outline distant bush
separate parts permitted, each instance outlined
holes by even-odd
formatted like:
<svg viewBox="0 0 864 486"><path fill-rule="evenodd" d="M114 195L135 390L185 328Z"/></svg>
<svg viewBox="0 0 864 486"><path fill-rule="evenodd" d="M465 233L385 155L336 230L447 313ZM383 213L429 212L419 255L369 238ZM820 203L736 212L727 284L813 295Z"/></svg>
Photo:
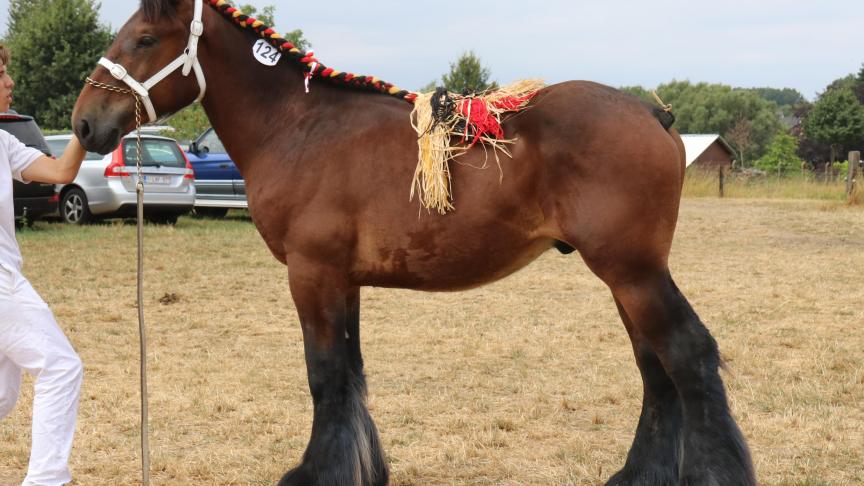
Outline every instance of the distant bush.
<svg viewBox="0 0 864 486"><path fill-rule="evenodd" d="M844 179L847 175L849 170L849 164L848 160L845 160L841 162L835 162L832 164L832 168L836 174L841 175Z"/></svg>
<svg viewBox="0 0 864 486"><path fill-rule="evenodd" d="M756 161L755 167L772 174L783 175L797 174L801 172L802 166L806 163L797 156L798 140L794 137L785 133L778 133L774 138L768 147L766 154Z"/></svg>

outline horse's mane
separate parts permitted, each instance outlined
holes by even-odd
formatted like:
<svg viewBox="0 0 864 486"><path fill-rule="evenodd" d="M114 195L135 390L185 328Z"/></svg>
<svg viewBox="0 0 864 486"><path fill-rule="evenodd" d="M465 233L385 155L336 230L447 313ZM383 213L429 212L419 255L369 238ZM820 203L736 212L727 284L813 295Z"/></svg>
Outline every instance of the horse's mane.
<svg viewBox="0 0 864 486"><path fill-rule="evenodd" d="M406 91L373 76L365 76L336 70L326 66L316 59L311 51L305 51L297 47L293 43L279 35L273 28L246 14L225 0L203 0L209 5L241 29L255 33L279 51L300 65L307 77L323 79L335 84L362 90L376 92L399 98L412 104L418 93ZM160 5L172 5L172 0L142 0L142 8L145 3L152 3Z"/></svg>
<svg viewBox="0 0 864 486"><path fill-rule="evenodd" d="M335 70L324 65L314 57L311 51L307 52L297 47L291 42L276 33L275 29L248 15L225 0L203 0L232 23L246 31L253 32L266 41L279 51L300 65L307 77L324 79L332 83L361 90L372 91L392 96L403 100L412 103L417 94L396 87L373 76L364 76ZM152 22L176 12L178 0L141 0L140 8L146 21Z"/></svg>
<svg viewBox="0 0 864 486"><path fill-rule="evenodd" d="M147 22L152 22L163 16L169 15L176 10L177 0L141 0L141 4L140 8Z"/></svg>

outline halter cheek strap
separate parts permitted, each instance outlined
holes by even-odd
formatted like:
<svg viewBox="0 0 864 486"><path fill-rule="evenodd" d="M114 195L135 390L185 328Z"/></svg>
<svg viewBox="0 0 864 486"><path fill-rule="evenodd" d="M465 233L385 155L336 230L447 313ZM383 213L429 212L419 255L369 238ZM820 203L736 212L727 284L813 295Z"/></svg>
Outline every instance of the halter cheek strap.
<svg viewBox="0 0 864 486"><path fill-rule="evenodd" d="M182 69L181 74L186 77L194 70L200 91L196 101L202 101L206 91L206 83L202 69L197 57L199 39L203 34L204 27L202 20L203 0L195 0L194 15L190 27L190 37L186 48L180 56L143 83L139 82L132 77L124 67L103 57L99 60L99 64L107 69L114 78L127 84L137 95L141 100L147 111L150 122L155 122L158 118L149 94L150 89L178 69Z"/></svg>

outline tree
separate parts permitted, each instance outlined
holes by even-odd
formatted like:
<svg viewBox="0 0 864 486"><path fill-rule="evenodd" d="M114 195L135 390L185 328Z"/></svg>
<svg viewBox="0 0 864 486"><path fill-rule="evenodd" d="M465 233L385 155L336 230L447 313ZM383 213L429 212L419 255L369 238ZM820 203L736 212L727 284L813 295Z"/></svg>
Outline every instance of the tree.
<svg viewBox="0 0 864 486"><path fill-rule="evenodd" d="M273 5L269 5L262 8L260 12L251 4L241 5L240 10L246 14L259 20L270 27L275 27L275 13L276 7ZM306 51L311 47L310 42L304 38L303 33L301 29L296 29L284 34L284 38L294 44L298 49Z"/></svg>
<svg viewBox="0 0 864 486"><path fill-rule="evenodd" d="M831 91L847 89L854 89L857 83L856 75L852 74L851 74L835 80L826 87L825 93Z"/></svg>
<svg viewBox="0 0 864 486"><path fill-rule="evenodd" d="M830 89L821 95L804 121L804 131L807 137L831 145L831 164L836 160L837 150L843 147L849 147L864 140L864 106L860 103L850 87Z"/></svg>
<svg viewBox="0 0 864 486"><path fill-rule="evenodd" d="M806 102L806 100L800 92L791 88L782 88L782 89L767 87L749 89L765 100L775 102L780 108L789 107L794 107L801 103Z"/></svg>
<svg viewBox="0 0 864 486"><path fill-rule="evenodd" d="M433 80L428 83L417 90L418 92L423 93L427 93L435 91L439 83L435 80Z"/></svg>
<svg viewBox="0 0 864 486"><path fill-rule="evenodd" d="M702 83L693 84L688 81L673 81L657 87L656 91L663 101L672 105L672 110L676 117L675 127L682 133L717 133L729 140L742 157L749 154L748 159L758 158L763 154L774 135L782 130L777 104L763 98L756 90L735 88L726 85ZM621 87L621 89L638 97L651 104L657 103L650 91L640 86Z"/></svg>
<svg viewBox="0 0 864 486"><path fill-rule="evenodd" d="M175 131L164 134L180 141L192 141L210 126L210 121L200 103L193 103L169 119L167 124L172 127Z"/></svg>
<svg viewBox="0 0 864 486"><path fill-rule="evenodd" d="M72 109L82 86L83 79L96 67L99 58L107 49L112 39L109 29L98 22L98 12L100 5L93 0L11 0L10 5L10 19L6 41L13 55L9 70L17 85L14 108L19 112L33 115L44 128L69 130Z"/></svg>
<svg viewBox="0 0 864 486"><path fill-rule="evenodd" d="M461 94L466 94L479 93L497 87L496 83L490 81L490 71L482 65L479 58L471 50L463 54L456 62L450 64L450 72L443 75L441 79L444 88L451 92Z"/></svg>
<svg viewBox="0 0 864 486"><path fill-rule="evenodd" d="M269 5L262 8L260 13L256 7L250 4L241 4L239 8L245 14L255 18L258 20L271 27L275 26L274 16L275 18L275 6Z"/></svg>
<svg viewBox="0 0 864 486"><path fill-rule="evenodd" d="M303 51L308 51L311 47L311 43L305 38L302 29L296 29L291 31L284 34L284 38L289 41L293 43L297 48Z"/></svg>
<svg viewBox="0 0 864 486"><path fill-rule="evenodd" d="M654 98L650 91L641 86L624 86L619 88L620 90L631 94L638 97L647 102L651 103L655 102Z"/></svg>
<svg viewBox="0 0 864 486"><path fill-rule="evenodd" d="M693 84L688 81L673 81L657 87L657 94L667 103L671 104L676 118L676 128L682 133L718 133L728 140L733 129L742 119L749 123L749 136L747 147L751 159L758 158L765 153L766 148L775 135L783 129L779 118L777 105L764 99L751 90L735 89L727 85L702 83Z"/></svg>
<svg viewBox="0 0 864 486"><path fill-rule="evenodd" d="M786 175L795 173L801 170L804 161L797 156L798 142L794 136L784 133L778 133L768 147L765 155L756 161L755 166L770 173L775 173L779 175Z"/></svg>
<svg viewBox="0 0 864 486"><path fill-rule="evenodd" d="M748 154L748 150L752 142L752 133L751 124L747 118L740 118L739 119L726 134L726 138L734 147L738 153L740 160L741 167L746 167L746 158Z"/></svg>
<svg viewBox="0 0 864 486"><path fill-rule="evenodd" d="M855 79L855 82L853 87L853 91L860 102L864 105L864 63L862 66Z"/></svg>

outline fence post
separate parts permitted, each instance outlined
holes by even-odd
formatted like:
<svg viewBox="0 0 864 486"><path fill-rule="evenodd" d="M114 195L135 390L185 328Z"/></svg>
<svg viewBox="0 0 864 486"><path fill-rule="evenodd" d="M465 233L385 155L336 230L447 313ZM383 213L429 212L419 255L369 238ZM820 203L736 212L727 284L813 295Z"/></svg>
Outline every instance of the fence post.
<svg viewBox="0 0 864 486"><path fill-rule="evenodd" d="M719 197L722 198L724 197L724 193L725 173L724 166L720 164L719 171Z"/></svg>
<svg viewBox="0 0 864 486"><path fill-rule="evenodd" d="M860 151L853 151L849 153L848 161L847 184L847 189L846 191L848 200L851 204L853 201L853 193L855 190L855 181L857 174L860 161Z"/></svg>

